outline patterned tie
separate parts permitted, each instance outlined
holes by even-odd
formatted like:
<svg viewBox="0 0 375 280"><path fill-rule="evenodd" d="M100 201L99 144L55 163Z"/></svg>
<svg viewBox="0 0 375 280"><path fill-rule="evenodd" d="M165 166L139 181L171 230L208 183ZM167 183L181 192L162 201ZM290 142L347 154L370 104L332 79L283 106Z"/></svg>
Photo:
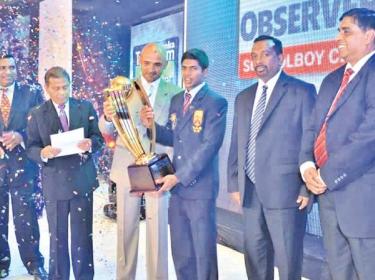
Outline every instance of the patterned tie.
<svg viewBox="0 0 375 280"><path fill-rule="evenodd" d="M350 76L355 72L349 67L345 72L339 89L335 97L325 118L325 120L322 126L318 136L316 139L314 146L314 154L316 163L320 168L325 164L328 159L328 153L326 147L326 135L328 123L327 123L331 115L336 108L337 104L339 100L342 96L349 82Z"/></svg>
<svg viewBox="0 0 375 280"><path fill-rule="evenodd" d="M69 129L68 119L66 114L65 111L65 104L60 104L59 106L58 104L59 112L59 116L60 122L63 128L64 132L68 131Z"/></svg>
<svg viewBox="0 0 375 280"><path fill-rule="evenodd" d="M8 124L10 111L11 107L9 99L7 95L7 88L2 88L2 93L1 106L1 110L2 116L5 126L9 125Z"/></svg>
<svg viewBox="0 0 375 280"><path fill-rule="evenodd" d="M190 104L191 94L190 94L187 92L186 91L183 105L183 114L185 114L186 113L188 109Z"/></svg>
<svg viewBox="0 0 375 280"><path fill-rule="evenodd" d="M251 120L251 123L247 149L245 168L245 172L250 179L255 185L255 161L256 143L256 139L265 110L266 106L267 86L263 86L263 90L260 98L258 102L253 116Z"/></svg>

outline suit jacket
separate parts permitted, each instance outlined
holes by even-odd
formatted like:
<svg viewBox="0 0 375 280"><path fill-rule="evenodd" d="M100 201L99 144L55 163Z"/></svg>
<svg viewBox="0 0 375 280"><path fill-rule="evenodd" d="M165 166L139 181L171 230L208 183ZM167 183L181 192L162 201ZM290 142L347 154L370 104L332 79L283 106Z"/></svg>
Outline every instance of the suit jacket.
<svg viewBox="0 0 375 280"><path fill-rule="evenodd" d="M186 199L213 199L217 197L219 184L218 165L218 153L223 141L226 125L227 100L211 90L206 84L197 94L193 100L187 112L183 114L184 93L182 92L177 95L172 99L169 111L169 119L166 126L156 125L156 140L163 145L173 146L174 150L173 163L176 170L176 175L180 181L171 191L172 195L176 195Z"/></svg>
<svg viewBox="0 0 375 280"><path fill-rule="evenodd" d="M29 120L27 130L28 139L27 144L27 153L30 158L42 165L42 177L43 193L46 199L52 201L70 199L77 195L83 196L93 191L98 185L96 170L92 157L92 153L98 151L103 143L103 139L98 128L98 121L96 113L90 102L69 98L69 129L71 130L84 127L84 137L92 139L92 149L91 153L87 152L82 155L77 154L50 159L46 162L43 162L40 155L42 148L51 144L50 135L63 131L57 112L51 100L47 101L32 111Z"/></svg>
<svg viewBox="0 0 375 280"><path fill-rule="evenodd" d="M22 85L16 82L15 84L9 119L7 124L5 124L2 118L2 114L0 112L0 131L15 131L21 134L26 145L27 139L26 130L28 114L32 108L42 103L43 101L43 94L39 87L31 87L26 85ZM7 151L0 141L0 146L5 151L7 156L1 161L2 165L6 165L8 175L6 180L9 187L14 187L24 185L28 181L35 178L38 173L38 168L36 164L28 159L25 150L21 145L17 145L12 151Z"/></svg>
<svg viewBox="0 0 375 280"><path fill-rule="evenodd" d="M287 75L282 72L275 86L267 105L256 140L256 152L255 163L256 185L251 185L250 196L255 187L259 199L266 208L289 208L297 206L296 201L299 194L308 195L299 172L298 159L302 136L303 128L307 126L316 96L316 91L313 85ZM250 126L256 90L257 83L242 91L235 100L234 117L228 163L228 192L240 192L243 204L245 191L245 165Z"/></svg>
<svg viewBox="0 0 375 280"><path fill-rule="evenodd" d="M319 171L328 188L328 193L334 197L335 207L339 224L343 233L352 237L375 238L375 215L372 214L375 197L375 95L375 55L373 55L362 68L348 85L331 116L328 121L327 140L328 161ZM345 67L343 66L328 75L322 83L309 127L305 131L300 157L300 163L308 161L315 161L313 154L313 146L331 104L340 86Z"/></svg>
<svg viewBox="0 0 375 280"><path fill-rule="evenodd" d="M110 179L115 182L126 182L126 185L130 186L127 169L127 166L134 164L135 160L134 156L128 151L119 136L116 140L116 147L114 153L110 175ZM158 88L154 106L155 120L156 121L162 124L166 123L168 119L168 111L172 97L177 93L181 91L182 89L172 84L161 80ZM148 149L150 145L150 141L147 135L146 128L142 125L139 114L140 110L143 106L139 97L135 96L131 96L127 101L129 110L136 127L138 131L144 148ZM114 125L106 123L103 115L100 119L99 124L100 129L103 134L113 134L114 130ZM155 152L158 153L168 153L171 158L172 153L172 149L160 145L156 145Z"/></svg>

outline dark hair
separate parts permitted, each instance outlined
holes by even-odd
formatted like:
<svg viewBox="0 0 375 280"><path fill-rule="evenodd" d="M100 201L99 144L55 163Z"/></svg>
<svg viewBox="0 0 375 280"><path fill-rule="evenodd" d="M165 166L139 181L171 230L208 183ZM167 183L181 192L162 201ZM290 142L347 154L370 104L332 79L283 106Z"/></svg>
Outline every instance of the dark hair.
<svg viewBox="0 0 375 280"><path fill-rule="evenodd" d="M271 40L274 44L274 46L273 47L277 55L279 55L283 53L283 49L282 42L278 39L274 37L267 35L261 35L254 39L253 43L260 42L258 41Z"/></svg>
<svg viewBox="0 0 375 280"><path fill-rule="evenodd" d="M15 58L12 54L6 53L4 54L0 54L0 59L11 59L15 60Z"/></svg>
<svg viewBox="0 0 375 280"><path fill-rule="evenodd" d="M188 50L183 54L181 61L181 65L185 59L190 59L197 60L200 66L204 71L209 65L209 60L207 55L203 50L195 48Z"/></svg>
<svg viewBox="0 0 375 280"><path fill-rule="evenodd" d="M365 8L354 8L347 11L340 17L339 21L341 21L346 17L352 17L355 21L358 26L363 30L367 30L371 29L375 30L375 11Z"/></svg>
<svg viewBox="0 0 375 280"><path fill-rule="evenodd" d="M64 68L57 66L50 68L46 73L44 79L47 86L50 79L51 78L63 78L67 80L70 84L70 77L66 70Z"/></svg>

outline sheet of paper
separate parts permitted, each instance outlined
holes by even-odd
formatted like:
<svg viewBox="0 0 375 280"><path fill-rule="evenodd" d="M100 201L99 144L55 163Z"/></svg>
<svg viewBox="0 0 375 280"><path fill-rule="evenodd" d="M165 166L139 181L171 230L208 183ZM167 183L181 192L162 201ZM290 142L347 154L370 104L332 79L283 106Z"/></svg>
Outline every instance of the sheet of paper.
<svg viewBox="0 0 375 280"><path fill-rule="evenodd" d="M84 139L84 130L83 128L79 128L77 129L71 130L66 132L55 134L50 135L51 141L51 146L57 148L61 149L61 151L56 157L81 153L84 152L77 146L79 142L80 141Z"/></svg>

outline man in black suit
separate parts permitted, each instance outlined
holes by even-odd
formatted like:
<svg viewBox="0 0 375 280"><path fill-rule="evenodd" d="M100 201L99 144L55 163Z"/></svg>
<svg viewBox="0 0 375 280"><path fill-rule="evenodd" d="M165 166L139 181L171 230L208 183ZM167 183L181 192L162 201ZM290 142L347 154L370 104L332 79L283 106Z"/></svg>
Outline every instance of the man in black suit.
<svg viewBox="0 0 375 280"><path fill-rule="evenodd" d="M69 279L70 270L68 242L68 219L70 215L71 245L71 253L73 270L75 279L93 279L94 273L92 234L93 191L98 187L96 169L91 155L103 145L103 139L98 128L98 122L97 115L91 103L86 101L69 98L71 85L68 73L62 67L53 67L45 73L45 89L51 99L31 112L29 119L27 130L28 139L27 144L27 152L29 157L42 165L42 174L43 194L46 200L46 208L50 234L49 279ZM61 149L51 146L51 135L83 127L84 133L84 138L76 144L81 152L71 155L59 156Z"/></svg>
<svg viewBox="0 0 375 280"><path fill-rule="evenodd" d="M35 208L34 195L36 187L36 179L38 175L38 169L37 165L29 160L24 149L24 144L26 141L26 134L27 116L31 108L43 102L43 97L42 92L34 88L25 85L21 85L16 82L17 76L16 62L12 55L2 55L0 59L0 156L0 237L0 278L4 278L8 276L10 263L10 253L8 241L9 199L9 193L11 197L16 237L22 261L29 273L43 279L47 276L44 267L44 259L39 250L39 238L40 240L39 228Z"/></svg>

